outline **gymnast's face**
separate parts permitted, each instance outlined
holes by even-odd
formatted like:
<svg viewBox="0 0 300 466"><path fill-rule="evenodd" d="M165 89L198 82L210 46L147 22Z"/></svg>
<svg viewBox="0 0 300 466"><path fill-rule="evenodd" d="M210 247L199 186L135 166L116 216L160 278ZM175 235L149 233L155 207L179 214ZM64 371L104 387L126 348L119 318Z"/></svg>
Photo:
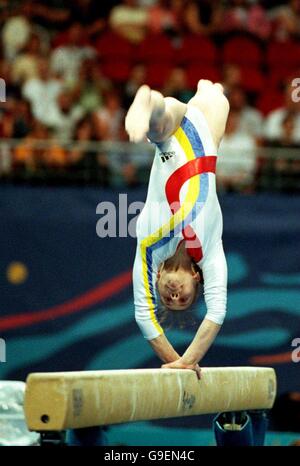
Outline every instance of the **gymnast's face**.
<svg viewBox="0 0 300 466"><path fill-rule="evenodd" d="M162 264L157 275L157 286L160 297L163 304L165 306L169 309L175 311L187 309L194 301L197 290L197 286L200 279L199 273L192 270L192 268L187 270L187 269L180 267L173 269L165 269Z"/></svg>

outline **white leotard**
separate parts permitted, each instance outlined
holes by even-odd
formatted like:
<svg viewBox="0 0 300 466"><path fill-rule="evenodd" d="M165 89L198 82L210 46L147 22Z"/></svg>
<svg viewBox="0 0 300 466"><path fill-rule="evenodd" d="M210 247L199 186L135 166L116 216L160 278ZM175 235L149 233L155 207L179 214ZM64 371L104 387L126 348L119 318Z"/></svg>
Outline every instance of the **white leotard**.
<svg viewBox="0 0 300 466"><path fill-rule="evenodd" d="M160 264L175 254L179 242L184 238L182 228L192 228L201 244L201 258L197 262L203 274L204 282L204 294L207 311L206 318L218 324L222 324L226 313L227 287L227 267L222 242L222 215L217 196L215 174L211 171L195 175L185 181L180 189L178 196L180 201L176 213L171 211L167 188L176 195L177 180L190 164L207 162L216 157L217 151L204 116L197 107L189 105L180 127L167 141L155 144L156 150L151 171L146 202L137 222L137 246L133 272L135 318L145 338L152 339L164 333L156 317L157 307L156 277ZM190 161L203 157L208 159L195 162Z"/></svg>

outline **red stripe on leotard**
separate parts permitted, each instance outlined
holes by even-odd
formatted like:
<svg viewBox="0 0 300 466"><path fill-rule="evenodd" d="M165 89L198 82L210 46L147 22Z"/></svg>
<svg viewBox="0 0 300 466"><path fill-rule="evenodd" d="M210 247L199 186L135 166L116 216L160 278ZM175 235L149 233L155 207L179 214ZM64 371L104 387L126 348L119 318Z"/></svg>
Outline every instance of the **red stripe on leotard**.
<svg viewBox="0 0 300 466"><path fill-rule="evenodd" d="M165 189L167 199L173 214L180 208L180 192L181 188L185 182L194 176L209 172L215 173L216 169L216 164L217 156L206 156L204 157L199 157L188 162L174 172L167 181ZM187 250L192 259L197 263L202 259L203 255L200 241L196 234L190 225L187 225L182 231L184 239L188 240L187 246ZM189 247L188 243L192 243L194 245Z"/></svg>

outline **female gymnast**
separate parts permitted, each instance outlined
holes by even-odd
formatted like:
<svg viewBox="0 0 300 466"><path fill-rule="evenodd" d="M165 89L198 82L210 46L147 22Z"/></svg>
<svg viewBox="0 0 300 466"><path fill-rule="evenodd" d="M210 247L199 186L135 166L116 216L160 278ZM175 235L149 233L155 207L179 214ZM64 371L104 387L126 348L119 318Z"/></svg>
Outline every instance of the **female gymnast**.
<svg viewBox="0 0 300 466"><path fill-rule="evenodd" d="M147 138L154 145L156 150L151 171L146 202L137 222L137 246L133 272L135 318L143 334L163 363L162 368L194 369L200 378L199 363L213 342L221 327L226 313L227 289L227 267L222 242L222 215L216 192L216 171L217 150L224 132L229 110L229 105L221 84L202 79L198 83L196 93L186 105L171 97L164 98L162 94L144 85L140 87L127 114L125 124L130 141L138 143ZM158 294L163 305L170 310L185 311L196 299L202 274L204 294L207 312L193 340L181 357L168 341L157 318Z"/></svg>

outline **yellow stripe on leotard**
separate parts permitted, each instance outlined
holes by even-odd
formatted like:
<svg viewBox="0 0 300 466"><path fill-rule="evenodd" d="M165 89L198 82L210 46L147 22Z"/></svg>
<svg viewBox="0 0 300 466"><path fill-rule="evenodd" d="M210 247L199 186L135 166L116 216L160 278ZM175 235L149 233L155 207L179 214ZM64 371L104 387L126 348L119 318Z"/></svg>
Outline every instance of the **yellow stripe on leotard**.
<svg viewBox="0 0 300 466"><path fill-rule="evenodd" d="M194 176L189 181L188 190L185 198L182 204L176 213L171 217L169 221L153 233L141 241L140 248L141 246L142 265L143 279L146 292L146 297L149 308L152 323L161 335L163 331L157 320L155 313L155 308L154 297L151 291L148 274L148 269L149 265L147 259L146 253L148 248L172 232L179 224L183 224L184 220L189 214L193 208L198 198L200 188L199 177ZM183 129L179 127L173 136L175 137L183 150L188 162L196 157L195 156L191 144ZM153 288L156 284L152 284Z"/></svg>

